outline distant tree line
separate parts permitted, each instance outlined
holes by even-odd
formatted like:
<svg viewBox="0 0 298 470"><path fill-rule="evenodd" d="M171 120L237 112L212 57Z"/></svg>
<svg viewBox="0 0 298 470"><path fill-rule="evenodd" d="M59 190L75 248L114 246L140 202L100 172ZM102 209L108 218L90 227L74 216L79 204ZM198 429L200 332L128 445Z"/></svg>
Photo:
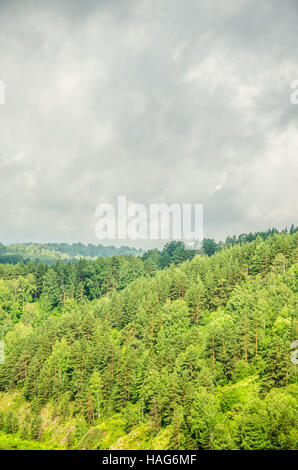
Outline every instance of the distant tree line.
<svg viewBox="0 0 298 470"><path fill-rule="evenodd" d="M0 415L0 427L6 432L41 440L45 424L42 409L51 405L53 419L58 416L62 423L70 419L75 421L68 445L75 449L92 428L114 416L125 425L126 432L143 429L140 439L145 439L146 432L153 439L160 435L165 449L296 449L298 444L297 423L297 384L296 367L291 361L291 343L297 338L298 232L289 233L272 234L263 238L259 233L252 241L240 241L221 247L211 256L192 253L178 242L169 243L162 252L153 251L142 257L115 257L66 263L60 260L53 266L29 262L15 265L0 265L0 325L4 337L6 361L0 368L0 392L5 393L19 391L28 405L27 414L18 413L15 407ZM190 257L181 263L183 256Z"/></svg>

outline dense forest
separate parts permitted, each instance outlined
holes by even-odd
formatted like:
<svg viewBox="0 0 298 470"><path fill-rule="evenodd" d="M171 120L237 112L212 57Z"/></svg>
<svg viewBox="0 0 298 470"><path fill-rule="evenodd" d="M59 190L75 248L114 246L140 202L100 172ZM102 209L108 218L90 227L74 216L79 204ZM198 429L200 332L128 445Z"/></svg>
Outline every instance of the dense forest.
<svg viewBox="0 0 298 470"><path fill-rule="evenodd" d="M0 324L5 350L5 361L0 367L0 448L139 449L298 449L297 416L298 383L291 345L297 338L298 272L298 228L293 227L278 234L275 229L260 233L230 237L222 244L207 238L198 252L187 250L181 242L168 243L162 251L152 250L139 256L114 256L92 260L83 258L72 262L59 258L53 265L32 261L0 264Z"/></svg>

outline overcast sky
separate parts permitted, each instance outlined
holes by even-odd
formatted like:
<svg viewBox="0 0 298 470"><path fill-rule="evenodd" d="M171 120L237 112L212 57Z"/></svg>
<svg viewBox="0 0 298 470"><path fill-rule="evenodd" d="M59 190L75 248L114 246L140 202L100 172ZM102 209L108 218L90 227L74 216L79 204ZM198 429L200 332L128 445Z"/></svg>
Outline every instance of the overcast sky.
<svg viewBox="0 0 298 470"><path fill-rule="evenodd" d="M99 242L94 236L95 208L99 202L114 202L119 194L139 203L161 202L204 203L204 235L220 239L230 235L276 227L280 228L298 223L298 106L290 103L291 83L298 78L298 0L89 0L14 1L0 0L0 78L6 86L6 103L0 106L0 241L7 243L29 241L66 241Z"/></svg>

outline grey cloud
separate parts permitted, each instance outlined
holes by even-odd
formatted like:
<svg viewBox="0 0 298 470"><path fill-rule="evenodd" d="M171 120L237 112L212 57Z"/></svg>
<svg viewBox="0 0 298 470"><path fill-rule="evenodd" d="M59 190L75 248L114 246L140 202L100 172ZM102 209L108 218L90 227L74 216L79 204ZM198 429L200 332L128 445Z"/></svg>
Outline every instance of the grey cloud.
<svg viewBox="0 0 298 470"><path fill-rule="evenodd" d="M98 201L113 201L122 194L137 202L197 202L205 204L205 235L222 238L230 234L265 229L271 226L281 227L297 222L297 159L298 137L296 132L298 107L290 104L291 82L298 78L296 55L298 10L296 1L192 1L188 2L147 0L21 2L1 0L0 5L0 48L1 60L0 79L5 82L7 91L6 105L0 107L0 209L1 239L6 242L21 241L94 241L94 212Z"/></svg>

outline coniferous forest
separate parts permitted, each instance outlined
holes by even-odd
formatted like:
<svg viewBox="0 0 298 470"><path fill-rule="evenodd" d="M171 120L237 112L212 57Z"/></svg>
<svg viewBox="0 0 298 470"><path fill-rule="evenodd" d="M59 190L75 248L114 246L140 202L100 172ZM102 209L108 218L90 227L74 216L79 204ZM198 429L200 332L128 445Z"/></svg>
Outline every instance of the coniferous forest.
<svg viewBox="0 0 298 470"><path fill-rule="evenodd" d="M298 229L293 227L278 234L276 230L228 238L223 244L206 239L198 252L187 250L181 242L170 242L162 251L152 250L136 257L127 255L71 260L58 258L54 264L30 259L12 264L13 260L0 264L0 324L6 358L0 366L0 448L31 449L243 449L247 450L272 449L298 449L297 416L297 357L292 343L297 339L298 283Z"/></svg>

